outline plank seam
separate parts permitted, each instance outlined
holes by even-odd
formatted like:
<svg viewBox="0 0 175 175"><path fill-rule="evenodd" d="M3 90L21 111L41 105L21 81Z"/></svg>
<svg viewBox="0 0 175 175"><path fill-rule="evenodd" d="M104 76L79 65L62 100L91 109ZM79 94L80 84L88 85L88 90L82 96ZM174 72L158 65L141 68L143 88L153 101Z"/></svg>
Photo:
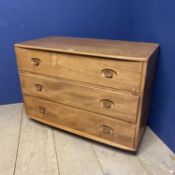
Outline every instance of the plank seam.
<svg viewBox="0 0 175 175"><path fill-rule="evenodd" d="M24 117L23 114L24 110L24 106L22 105L21 113L20 124L19 133L18 137L18 141L16 153L15 162L13 173L13 175L15 175L16 172L16 168L18 155L20 142L21 133L22 129L23 117Z"/></svg>
<svg viewBox="0 0 175 175"><path fill-rule="evenodd" d="M53 140L54 148L56 159L58 171L58 175L61 175L59 167L58 159L56 146L55 137L54 131L55 129L53 127L52 132Z"/></svg>
<svg viewBox="0 0 175 175"><path fill-rule="evenodd" d="M90 142L91 146L95 156L96 157L100 167L102 171L103 175L105 175L105 173L103 169L102 165L97 155L92 142Z"/></svg>

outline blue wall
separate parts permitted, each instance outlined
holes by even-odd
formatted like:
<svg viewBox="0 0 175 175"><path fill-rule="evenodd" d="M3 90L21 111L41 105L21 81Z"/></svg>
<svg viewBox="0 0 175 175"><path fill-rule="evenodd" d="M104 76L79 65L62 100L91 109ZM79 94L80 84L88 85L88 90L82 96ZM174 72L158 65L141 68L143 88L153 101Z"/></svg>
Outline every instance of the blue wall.
<svg viewBox="0 0 175 175"><path fill-rule="evenodd" d="M149 125L168 146L175 152L175 0L145 0L147 1L140 0L128 1L127 6L127 13L129 17L127 19L128 26L130 26L130 29L128 28L129 37L127 38L130 40L145 41L151 41L160 43L161 48L158 60L156 78L153 93L153 97L151 111L149 121Z"/></svg>
<svg viewBox="0 0 175 175"><path fill-rule="evenodd" d="M21 101L21 96L17 74L17 70L14 51L13 46L14 43L22 41L45 36L50 35L67 35L78 36L106 38L112 38L116 36L117 26L116 22L120 20L117 9L121 5L115 1L117 0L111 0L110 3L105 0L87 0L89 1L75 0L71 1L71 0L27 0L0 0L0 59L0 83L1 81L0 90L0 104L12 103Z"/></svg>
<svg viewBox="0 0 175 175"><path fill-rule="evenodd" d="M0 104L14 103L21 101L21 96L13 45L14 43L35 38L51 35L57 35L78 36L100 38L117 39L141 41L151 41L161 43L161 48L157 66L157 74L154 89L152 105L150 116L149 125L170 148L175 151L175 77L175 45L175 9L175 0L145 0L147 1L139 0L109 0L90 0L86 1L78 0L70 1L72 0L43 0L32 0L28 1L22 0L0 0L0 70Z"/></svg>

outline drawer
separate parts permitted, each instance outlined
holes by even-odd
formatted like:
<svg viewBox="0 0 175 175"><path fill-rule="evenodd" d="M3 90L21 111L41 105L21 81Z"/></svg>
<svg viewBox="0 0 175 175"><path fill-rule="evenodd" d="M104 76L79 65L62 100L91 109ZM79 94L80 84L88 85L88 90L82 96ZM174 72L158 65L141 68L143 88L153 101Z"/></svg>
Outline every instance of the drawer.
<svg viewBox="0 0 175 175"><path fill-rule="evenodd" d="M129 61L124 61L111 59L86 56L77 55L73 54L66 54L55 52L36 50L21 48L16 48L16 51L19 69L22 71L27 71L40 74L53 76L84 82L93 84L97 84L103 86L115 88L130 91L136 93L140 93L140 86L142 69L143 63L139 62Z"/></svg>
<svg viewBox="0 0 175 175"><path fill-rule="evenodd" d="M71 82L61 79L57 79L44 76L25 73L21 73L20 76L22 88L23 93L29 95L47 99L53 101L61 103L79 108L90 111L94 112L99 113L123 120L135 123L137 118L137 112L139 100L139 96L128 94L124 94L119 92L87 86L73 82Z"/></svg>
<svg viewBox="0 0 175 175"><path fill-rule="evenodd" d="M81 132L82 133L87 134L108 140L125 146L132 147L133 147L134 138L135 130L135 125L133 124L122 121L115 119L110 118L94 113L85 111L53 102L51 102L37 98L30 97L28 96L24 96L25 107L27 115L32 116L36 118L41 119L53 124L59 128L67 130L72 132L76 134L74 131L76 130Z"/></svg>

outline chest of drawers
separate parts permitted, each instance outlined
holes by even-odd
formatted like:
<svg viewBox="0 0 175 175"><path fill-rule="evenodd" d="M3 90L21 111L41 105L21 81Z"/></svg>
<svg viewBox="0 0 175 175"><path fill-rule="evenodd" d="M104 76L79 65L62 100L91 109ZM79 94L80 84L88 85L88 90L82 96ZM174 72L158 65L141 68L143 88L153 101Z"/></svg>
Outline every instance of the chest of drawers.
<svg viewBox="0 0 175 175"><path fill-rule="evenodd" d="M100 142L116 147L136 152L145 128L149 111L151 96L151 89L153 82L156 59L159 45L154 43L146 43L108 40L77 38L63 37L49 37L38 39L21 43L15 44L16 53L22 92L26 114L33 119L69 132Z"/></svg>

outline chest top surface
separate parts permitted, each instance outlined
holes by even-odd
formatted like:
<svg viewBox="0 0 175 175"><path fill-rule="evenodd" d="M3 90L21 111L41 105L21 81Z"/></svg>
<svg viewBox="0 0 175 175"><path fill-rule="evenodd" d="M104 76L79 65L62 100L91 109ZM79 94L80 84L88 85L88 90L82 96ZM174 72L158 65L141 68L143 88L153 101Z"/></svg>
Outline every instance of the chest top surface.
<svg viewBox="0 0 175 175"><path fill-rule="evenodd" d="M15 47L17 47L35 49L43 50L60 52L64 53L79 54L93 56L103 57L117 59L134 61L147 62L152 54L159 48L159 44L155 43L134 42L126 41L113 40L101 39L79 38L71 37L51 36L45 38L37 39L15 44Z"/></svg>

